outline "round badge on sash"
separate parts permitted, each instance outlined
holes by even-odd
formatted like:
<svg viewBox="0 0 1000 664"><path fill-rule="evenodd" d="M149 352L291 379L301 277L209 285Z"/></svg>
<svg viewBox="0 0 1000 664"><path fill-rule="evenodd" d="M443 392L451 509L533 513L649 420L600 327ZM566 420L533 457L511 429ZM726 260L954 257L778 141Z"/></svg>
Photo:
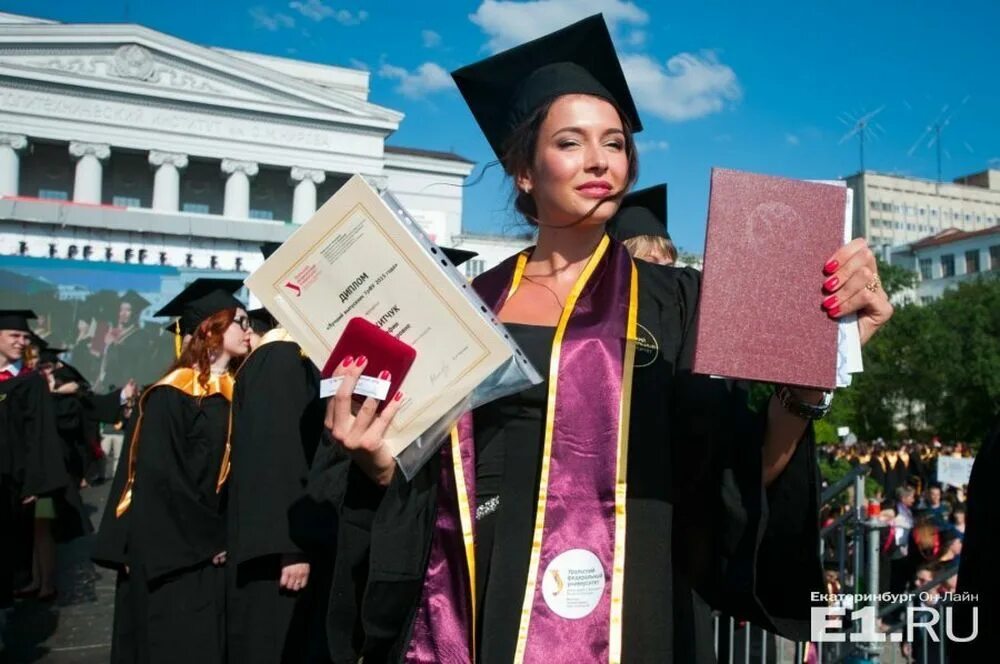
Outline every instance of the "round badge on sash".
<svg viewBox="0 0 1000 664"><path fill-rule="evenodd" d="M606 583L605 571L598 557L587 549L570 549L556 556L548 565L545 571L542 584L542 594L547 605L558 616L568 619L580 619L589 615L597 606L603 594Z"/></svg>

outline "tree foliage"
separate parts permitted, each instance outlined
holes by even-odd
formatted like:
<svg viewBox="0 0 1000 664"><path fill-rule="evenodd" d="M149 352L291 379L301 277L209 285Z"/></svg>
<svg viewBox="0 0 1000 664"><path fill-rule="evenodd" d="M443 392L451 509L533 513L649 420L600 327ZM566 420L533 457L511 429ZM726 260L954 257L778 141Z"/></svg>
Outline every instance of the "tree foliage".
<svg viewBox="0 0 1000 664"><path fill-rule="evenodd" d="M863 349L865 372L855 376L851 388L839 391L829 418L835 425L847 425L861 438L894 437L897 422L902 425L901 435L937 434L946 439L980 441L997 417L1000 400L1000 279L987 275L976 280L963 283L934 302L921 306L912 304L898 307L892 320ZM888 293L891 283L883 278ZM901 282L893 281L892 288Z"/></svg>

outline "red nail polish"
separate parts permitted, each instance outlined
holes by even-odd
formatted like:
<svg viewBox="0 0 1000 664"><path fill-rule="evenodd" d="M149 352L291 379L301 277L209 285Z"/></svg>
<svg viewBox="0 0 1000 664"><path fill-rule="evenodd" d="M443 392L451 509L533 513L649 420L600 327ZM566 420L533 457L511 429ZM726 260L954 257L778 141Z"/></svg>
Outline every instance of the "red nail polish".
<svg viewBox="0 0 1000 664"><path fill-rule="evenodd" d="M389 380L391 379L391 375L389 371L385 370L384 370L379 373L378 378L382 380Z"/></svg>
<svg viewBox="0 0 1000 664"><path fill-rule="evenodd" d="M823 287L825 290L830 291L834 289L839 283L839 277L833 276L824 282Z"/></svg>
<svg viewBox="0 0 1000 664"><path fill-rule="evenodd" d="M403 396L403 394L401 391L397 391L394 397L393 396L393 401L398 401L402 400Z"/></svg>
<svg viewBox="0 0 1000 664"><path fill-rule="evenodd" d="M351 356L347 356L343 361L341 366L344 367L348 367L353 362L354 358Z"/></svg>
<svg viewBox="0 0 1000 664"><path fill-rule="evenodd" d="M836 317L840 312L840 307L838 306L834 306L834 307L828 310L828 314L832 317Z"/></svg>
<svg viewBox="0 0 1000 664"><path fill-rule="evenodd" d="M364 355L360 355L355 362L355 366L360 367L367 363L367 359Z"/></svg>
<svg viewBox="0 0 1000 664"><path fill-rule="evenodd" d="M822 304L822 307L826 309L832 309L837 303L837 296L833 295L825 299Z"/></svg>
<svg viewBox="0 0 1000 664"><path fill-rule="evenodd" d="M835 260L830 260L824 267L824 273L830 274L836 271L839 267L839 262Z"/></svg>

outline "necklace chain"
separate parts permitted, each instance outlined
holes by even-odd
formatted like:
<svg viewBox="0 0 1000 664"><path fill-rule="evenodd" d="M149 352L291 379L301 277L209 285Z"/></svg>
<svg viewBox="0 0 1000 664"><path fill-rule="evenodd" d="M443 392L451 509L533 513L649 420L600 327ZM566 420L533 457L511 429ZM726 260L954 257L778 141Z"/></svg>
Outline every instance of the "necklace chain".
<svg viewBox="0 0 1000 664"><path fill-rule="evenodd" d="M560 299L556 292L550 287L542 283L537 281L528 275L524 274L523 273L522 278L535 285L545 289L551 294L556 301L561 311L565 307L564 303Z"/></svg>

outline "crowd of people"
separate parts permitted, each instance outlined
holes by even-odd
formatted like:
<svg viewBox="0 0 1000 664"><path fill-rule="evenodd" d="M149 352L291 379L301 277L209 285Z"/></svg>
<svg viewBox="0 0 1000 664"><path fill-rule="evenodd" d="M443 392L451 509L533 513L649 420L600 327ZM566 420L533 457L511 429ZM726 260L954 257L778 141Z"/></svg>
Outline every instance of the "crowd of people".
<svg viewBox="0 0 1000 664"><path fill-rule="evenodd" d="M360 376L385 374L378 357L349 357L333 371L341 385L324 404L315 365L265 311L249 311L234 295L241 282L198 279L158 312L180 339L178 356L127 410L123 446L95 543L94 561L116 574L113 662L473 662L547 661L710 662L714 657L710 608L718 608L796 640L809 638L811 592L821 588L815 447L810 422L829 410L830 395L814 389L780 385L763 411L750 411L742 385L691 372L701 275L693 269L669 267L669 245L660 240L620 242L634 237L666 238L666 211L626 196L639 176L634 134L643 128L603 18L596 16L454 72L455 82L513 184L515 208L537 228L537 244L478 277L473 286L543 377L543 382L465 413L436 456L408 479L398 469L382 437L407 399L403 392L384 404L352 398ZM44 513L38 499L74 489L59 440L37 432L54 426L55 382L23 365L23 349L30 335L25 312L0 313L4 369L19 387L17 408L0 405L15 444L3 477L5 507ZM856 313L863 344L893 315L871 251L857 239L816 265L816 303L832 320ZM631 215L655 220L630 233ZM126 394L106 395L119 408Z"/></svg>

